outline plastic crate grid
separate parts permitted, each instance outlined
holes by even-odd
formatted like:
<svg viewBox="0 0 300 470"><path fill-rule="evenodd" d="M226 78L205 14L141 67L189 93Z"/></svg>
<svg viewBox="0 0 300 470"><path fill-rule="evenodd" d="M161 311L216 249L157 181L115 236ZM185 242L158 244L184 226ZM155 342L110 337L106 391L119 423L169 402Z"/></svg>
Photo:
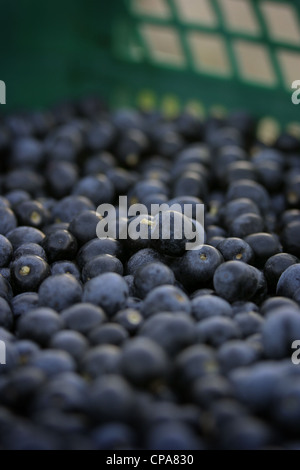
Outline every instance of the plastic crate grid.
<svg viewBox="0 0 300 470"><path fill-rule="evenodd" d="M130 19L121 41L119 34L116 49L121 57L132 62L152 65L156 67L177 71L187 71L201 77L205 76L222 80L220 86L228 81L233 88L242 84L253 88L276 93L285 92L287 101L291 92L291 83L300 77L300 31L299 2L286 2L270 0L124 0L129 14ZM170 114L175 113L183 106L177 95L166 95L160 101L164 110ZM138 103L146 108L154 107L157 102L156 90L139 90ZM196 98L184 104L199 114L206 113L205 105ZM269 130L279 131L278 121L270 117L263 121ZM290 131L300 132L298 122L289 122ZM214 112L225 112L226 109L219 104L211 106ZM174 76L174 80L180 81L180 76Z"/></svg>

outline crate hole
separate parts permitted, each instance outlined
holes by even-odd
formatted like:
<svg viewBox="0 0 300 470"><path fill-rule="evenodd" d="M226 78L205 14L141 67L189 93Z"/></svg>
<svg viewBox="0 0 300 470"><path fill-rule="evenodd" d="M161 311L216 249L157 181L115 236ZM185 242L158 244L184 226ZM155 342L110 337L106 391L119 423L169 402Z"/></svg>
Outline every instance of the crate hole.
<svg viewBox="0 0 300 470"><path fill-rule="evenodd" d="M268 86L274 86L277 80L268 50L263 44L258 44L242 40L236 40L233 44L234 51L236 56L238 66L241 77L248 81Z"/></svg>
<svg viewBox="0 0 300 470"><path fill-rule="evenodd" d="M165 95L162 100L161 107L163 115L167 118L171 119L178 116L180 112L180 102L178 98L176 96L172 95Z"/></svg>
<svg viewBox="0 0 300 470"><path fill-rule="evenodd" d="M300 138L300 123L296 122L290 122L286 127L287 132L294 136L298 138Z"/></svg>
<svg viewBox="0 0 300 470"><path fill-rule="evenodd" d="M231 69L225 45L222 37L218 35L205 33L192 32L188 34L188 40L192 53L195 66L197 68L202 72L210 73L222 76L229 76L231 73Z"/></svg>
<svg viewBox="0 0 300 470"><path fill-rule="evenodd" d="M148 90L144 89L146 90L142 90L138 93L137 100L137 104L140 109L146 112L155 109L155 108L157 104L156 95L152 90Z"/></svg>
<svg viewBox="0 0 300 470"><path fill-rule="evenodd" d="M274 40L296 44L300 44L300 30L299 25L297 19L297 12L294 7L290 4L280 3L275 3L270 1L266 1L261 3L261 7L270 35Z"/></svg>
<svg viewBox="0 0 300 470"><path fill-rule="evenodd" d="M185 63L185 59L178 34L175 28L166 26L160 26L149 24L144 24L139 27L147 45L152 59L158 62L170 64L183 67Z"/></svg>
<svg viewBox="0 0 300 470"><path fill-rule="evenodd" d="M170 18L170 10L168 5L165 0L131 0L131 5L132 9L136 14L143 15L151 16L161 18Z"/></svg>
<svg viewBox="0 0 300 470"><path fill-rule="evenodd" d="M209 0L174 0L177 7L177 10L181 21L188 23L199 24L204 25L210 27L215 27L217 24L217 19L215 13Z"/></svg>
<svg viewBox="0 0 300 470"><path fill-rule="evenodd" d="M261 119L258 124L257 132L257 136L260 141L268 145L272 145L280 133L280 127L278 121L272 117L266 116L267 117Z"/></svg>
<svg viewBox="0 0 300 470"><path fill-rule="evenodd" d="M206 115L206 112L204 104L200 101L196 100L190 100L186 103L185 107L185 111L199 118L200 118L204 119Z"/></svg>
<svg viewBox="0 0 300 470"><path fill-rule="evenodd" d="M296 52L289 51L284 49L277 50L277 55L286 87L290 89L293 81L300 78L300 54Z"/></svg>
<svg viewBox="0 0 300 470"><path fill-rule="evenodd" d="M226 25L228 29L234 32L241 32L253 35L258 35L260 32L260 28L251 4L248 0L219 0L221 9L223 14Z"/></svg>

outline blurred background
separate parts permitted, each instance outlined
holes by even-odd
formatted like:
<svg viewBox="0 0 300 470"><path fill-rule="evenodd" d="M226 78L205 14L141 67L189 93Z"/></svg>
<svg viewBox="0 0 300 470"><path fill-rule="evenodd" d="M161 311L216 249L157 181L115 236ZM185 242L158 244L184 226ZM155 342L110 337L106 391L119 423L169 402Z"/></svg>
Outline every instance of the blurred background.
<svg viewBox="0 0 300 470"><path fill-rule="evenodd" d="M298 121L300 107L291 103L291 83L300 78L300 1L256 0L110 0L70 0L43 2L36 0L1 0L0 23L1 58L0 79L5 81L7 89L7 104L1 107L1 112L17 108L41 108L63 99L72 99L91 92L99 94L113 107L138 106L147 109L158 108L172 116L184 108L203 116L208 112L220 114L232 109L246 109L255 116L264 118L270 128L290 128L294 133L300 133Z"/></svg>

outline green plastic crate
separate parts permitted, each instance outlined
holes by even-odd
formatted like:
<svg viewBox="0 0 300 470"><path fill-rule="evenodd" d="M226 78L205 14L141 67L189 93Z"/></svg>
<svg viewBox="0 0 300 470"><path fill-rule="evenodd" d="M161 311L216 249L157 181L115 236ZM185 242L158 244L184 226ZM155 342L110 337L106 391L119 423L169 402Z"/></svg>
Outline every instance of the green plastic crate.
<svg viewBox="0 0 300 470"><path fill-rule="evenodd" d="M233 109L246 109L261 120L266 138L286 127L300 134L300 107L292 103L291 82L300 78L300 1L258 0L109 0L69 0L45 2L38 0L2 0L0 19L1 63L0 79L5 81L7 89L7 104L0 107L6 110L17 107L43 107L63 98L73 98L95 90L114 106L141 106L147 109L158 108L170 115L187 108L203 115L209 112L224 113Z"/></svg>

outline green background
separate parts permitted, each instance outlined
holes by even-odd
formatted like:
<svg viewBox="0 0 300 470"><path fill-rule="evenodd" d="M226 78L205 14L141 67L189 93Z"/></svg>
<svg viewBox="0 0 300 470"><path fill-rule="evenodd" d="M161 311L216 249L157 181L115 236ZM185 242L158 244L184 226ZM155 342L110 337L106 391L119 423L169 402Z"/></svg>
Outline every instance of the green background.
<svg viewBox="0 0 300 470"><path fill-rule="evenodd" d="M191 101L200 99L205 108L217 105L221 105L229 109L247 109L256 116L261 117L266 115L275 117L282 125L299 120L300 106L293 105L291 101L292 91L286 90L280 82L275 88L269 88L247 83L237 78L227 79L196 73L189 61L185 69L180 70L156 64L146 54L142 54L140 60L133 60L128 51L128 45L133 39L137 41L137 19L131 13L126 2L122 0L54 0L50 1L24 0L1 0L0 15L0 30L1 58L0 79L5 81L7 89L7 105L1 105L1 111L16 108L31 108L44 107L61 99L77 97L89 92L96 92L103 96L112 106L136 105L143 90L151 90L153 94L152 105L159 106L169 98L176 97L182 106ZM176 22L169 21L182 34L186 28L177 18ZM228 33L221 25L217 31L226 38ZM299 6L298 0L294 4Z"/></svg>

